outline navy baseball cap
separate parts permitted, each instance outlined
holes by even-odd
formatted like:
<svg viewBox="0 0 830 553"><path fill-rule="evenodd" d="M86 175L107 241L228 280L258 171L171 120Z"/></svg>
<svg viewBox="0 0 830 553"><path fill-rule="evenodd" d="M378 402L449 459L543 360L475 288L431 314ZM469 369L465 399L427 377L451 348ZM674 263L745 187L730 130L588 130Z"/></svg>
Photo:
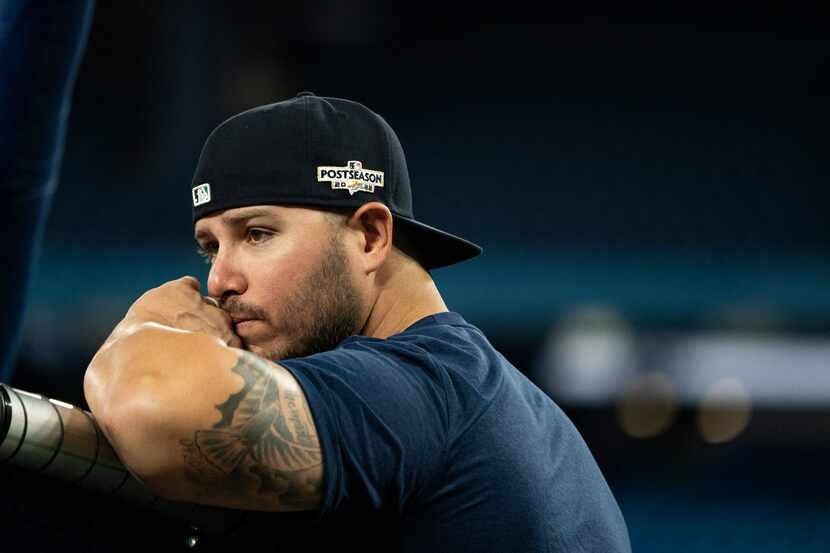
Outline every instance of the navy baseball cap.
<svg viewBox="0 0 830 553"><path fill-rule="evenodd" d="M482 252L481 247L462 238L415 220L410 179L402 146L393 130L382 117L357 102L338 98L320 97L308 92L302 92L292 99L253 108L229 118L212 131L205 143L192 181L193 223L205 216L225 209L264 204L298 205L325 208L356 208L368 202L378 201L386 205L394 216L393 240L396 246L415 259L426 269L438 268L473 258Z"/></svg>

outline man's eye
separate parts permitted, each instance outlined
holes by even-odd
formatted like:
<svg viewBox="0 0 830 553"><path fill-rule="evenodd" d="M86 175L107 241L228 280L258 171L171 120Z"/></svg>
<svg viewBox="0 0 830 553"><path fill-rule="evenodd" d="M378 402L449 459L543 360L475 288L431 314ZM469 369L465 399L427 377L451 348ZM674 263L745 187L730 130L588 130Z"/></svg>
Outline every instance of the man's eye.
<svg viewBox="0 0 830 553"><path fill-rule="evenodd" d="M249 229L247 232L248 240L253 243L259 243L263 242L267 240L271 237L271 232L260 229Z"/></svg>
<svg viewBox="0 0 830 553"><path fill-rule="evenodd" d="M197 254L202 257L205 263L209 265L212 264L215 254L213 250L212 250L210 246L206 247L202 247L201 245L197 245Z"/></svg>

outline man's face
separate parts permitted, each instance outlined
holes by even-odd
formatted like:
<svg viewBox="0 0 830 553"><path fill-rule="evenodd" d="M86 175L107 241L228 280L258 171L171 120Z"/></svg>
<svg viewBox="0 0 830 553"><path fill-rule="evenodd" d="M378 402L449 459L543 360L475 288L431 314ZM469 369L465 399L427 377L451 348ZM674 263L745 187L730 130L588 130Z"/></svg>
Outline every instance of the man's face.
<svg viewBox="0 0 830 553"><path fill-rule="evenodd" d="M283 206L254 206L231 209L200 219L195 226L196 240L212 261L207 290L234 319L234 329L248 350L272 360L303 356L331 349L361 328L362 303L353 283L348 258L344 250L336 216L318 210Z"/></svg>

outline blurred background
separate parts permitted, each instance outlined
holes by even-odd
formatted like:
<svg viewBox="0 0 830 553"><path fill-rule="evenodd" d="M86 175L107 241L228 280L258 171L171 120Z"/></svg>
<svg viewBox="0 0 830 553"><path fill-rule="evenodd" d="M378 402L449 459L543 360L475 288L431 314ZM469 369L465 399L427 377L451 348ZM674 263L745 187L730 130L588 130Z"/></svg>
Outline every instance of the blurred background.
<svg viewBox="0 0 830 553"><path fill-rule="evenodd" d="M152 2L98 4L76 86L61 176L27 310L22 348L12 385L82 405L82 375L92 355L129 306L145 290L188 273L205 280L207 268L196 255L190 219L190 181L203 141L215 126L238 111L292 97L301 90L360 101L381 114L396 130L407 154L418 218L484 245L483 257L432 273L450 307L481 328L502 352L570 415L594 453L624 513L635 551L830 551L828 483L830 420L830 154L830 46L824 14L781 7L748 12L579 14L485 11L412 3L398 7L378 0L284 2Z"/></svg>

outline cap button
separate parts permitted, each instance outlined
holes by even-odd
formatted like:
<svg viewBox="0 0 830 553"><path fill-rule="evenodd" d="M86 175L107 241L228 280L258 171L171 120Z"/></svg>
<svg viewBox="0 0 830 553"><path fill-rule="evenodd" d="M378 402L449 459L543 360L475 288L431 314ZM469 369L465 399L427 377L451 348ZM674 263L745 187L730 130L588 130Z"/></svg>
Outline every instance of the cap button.
<svg viewBox="0 0 830 553"><path fill-rule="evenodd" d="M295 96L297 97L314 96L316 95L312 92L308 91L301 91Z"/></svg>

